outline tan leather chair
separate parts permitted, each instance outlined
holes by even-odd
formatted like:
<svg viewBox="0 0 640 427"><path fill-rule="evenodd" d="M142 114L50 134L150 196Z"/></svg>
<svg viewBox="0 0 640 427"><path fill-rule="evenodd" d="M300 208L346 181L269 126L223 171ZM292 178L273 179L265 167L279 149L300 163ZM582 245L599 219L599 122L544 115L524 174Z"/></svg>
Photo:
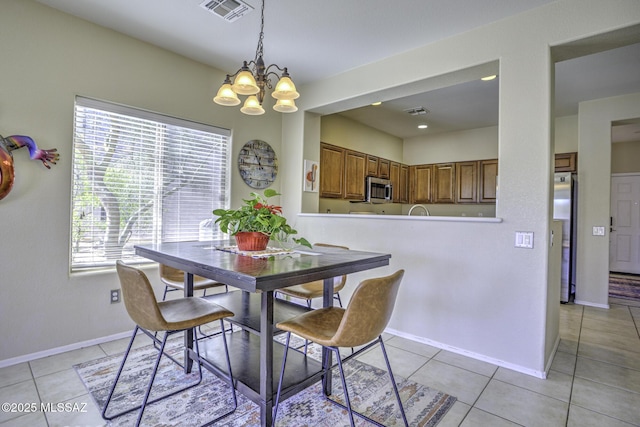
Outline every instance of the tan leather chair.
<svg viewBox="0 0 640 427"><path fill-rule="evenodd" d="M136 426L140 425L146 405L176 394L199 384L202 379L202 368L200 363L196 362L199 375L197 382L191 384L149 401L149 397L156 374L163 354L168 357L164 352L167 340L170 335L190 329L193 329L195 351L199 358L198 341L195 336L195 327L218 320L224 330L223 319L235 315L225 308L198 298L190 297L161 302L157 302L150 283L146 275L140 270L117 261L116 266L121 285L123 298L127 312L136 325L134 331L111 389L102 412L102 417L107 420L139 409ZM141 405L125 410L114 415L107 416L107 410L135 339L139 330L151 338L155 343L160 345L158 355ZM237 407L237 399L233 383L233 378L225 334L221 336L224 344L229 372L228 380L233 400L233 409L217 418L211 424L234 412ZM156 338L154 332L165 332L162 341ZM171 361L177 362L170 356Z"/></svg>
<svg viewBox="0 0 640 427"><path fill-rule="evenodd" d="M343 387L346 406L329 399L337 405L348 410L351 426L355 427L353 413L378 425L376 421L352 410L343 368L343 363L367 350L376 344L380 344L405 426L409 426L406 417L381 335L388 323L392 314L404 270L400 270L389 276L364 280L357 287L346 309L335 307L324 308L310 311L280 323L275 327L287 332L286 341L280 378L274 410L273 421L275 423L282 387L291 333L298 335L305 339L319 344L333 352L336 358ZM339 347L356 347L366 345L341 361Z"/></svg>
<svg viewBox="0 0 640 427"><path fill-rule="evenodd" d="M161 281L165 284L165 288L162 301L165 301L168 292L180 290L184 292L184 271L162 264L159 265L159 270ZM200 276L194 275L194 292L202 290L203 292L203 296L206 295L206 289L225 287L225 292L228 292L228 285L209 279Z"/></svg>
<svg viewBox="0 0 640 427"><path fill-rule="evenodd" d="M320 280L312 282L292 286L280 289L276 292L306 300L308 308L311 308L312 299L322 297L324 285L323 280ZM347 275L342 275L338 283L334 283L334 298L338 300L339 306L342 307L341 299L339 293L344 287L346 283ZM348 250L348 247L322 243L317 243L313 246L337 248Z"/></svg>

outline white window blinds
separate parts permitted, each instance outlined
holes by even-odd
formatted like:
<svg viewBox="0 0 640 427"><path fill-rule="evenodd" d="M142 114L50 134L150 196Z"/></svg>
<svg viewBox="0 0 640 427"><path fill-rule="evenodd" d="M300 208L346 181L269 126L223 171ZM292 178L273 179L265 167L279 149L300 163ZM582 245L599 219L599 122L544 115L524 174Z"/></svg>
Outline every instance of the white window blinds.
<svg viewBox="0 0 640 427"><path fill-rule="evenodd" d="M75 105L72 204L71 270L113 265L118 258L130 262L144 262L135 255L133 245L141 243L215 239L224 237L213 223L212 209L228 207L230 131L223 129L77 96Z"/></svg>

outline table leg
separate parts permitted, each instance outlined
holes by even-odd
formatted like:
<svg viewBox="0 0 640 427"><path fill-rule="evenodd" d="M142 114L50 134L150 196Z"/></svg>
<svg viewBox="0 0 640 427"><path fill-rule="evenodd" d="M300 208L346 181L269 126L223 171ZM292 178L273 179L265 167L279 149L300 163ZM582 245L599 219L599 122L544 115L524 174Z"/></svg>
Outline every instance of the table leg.
<svg viewBox="0 0 640 427"><path fill-rule="evenodd" d="M193 363L193 360L191 359L189 350L193 349L194 345L193 340L194 334L192 329L184 331L184 370L187 374L191 372ZM194 292L193 289L193 274L185 272L184 275L184 297L193 297Z"/></svg>
<svg viewBox="0 0 640 427"><path fill-rule="evenodd" d="M328 397L332 391L332 380L331 376L332 356L332 352L326 348L323 347L322 352L322 357L323 369L325 372L323 378L323 391ZM324 279L323 298L323 307L329 307L333 306L334 296L334 278L328 278Z"/></svg>
<svg viewBox="0 0 640 427"><path fill-rule="evenodd" d="M261 426L271 426L272 422L273 394L273 296L273 291L261 292L260 337L260 392Z"/></svg>

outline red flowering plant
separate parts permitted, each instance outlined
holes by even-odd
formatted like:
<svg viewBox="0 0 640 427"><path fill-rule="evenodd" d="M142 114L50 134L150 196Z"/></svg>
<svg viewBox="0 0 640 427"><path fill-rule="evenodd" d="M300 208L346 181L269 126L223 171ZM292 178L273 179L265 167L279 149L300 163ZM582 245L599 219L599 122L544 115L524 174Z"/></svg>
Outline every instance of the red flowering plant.
<svg viewBox="0 0 640 427"><path fill-rule="evenodd" d="M281 194L272 189L266 189L263 196L254 192L250 193L251 199L243 199L244 203L239 209L217 209L212 212L218 217L215 222L219 225L221 231L229 234L233 236L240 232L259 232L269 236L273 239L281 243L285 243L290 236L297 234L297 231L288 224L286 219L282 214L282 207L268 204L268 198L280 195ZM303 237L296 238L290 237L296 243L311 248L311 244Z"/></svg>

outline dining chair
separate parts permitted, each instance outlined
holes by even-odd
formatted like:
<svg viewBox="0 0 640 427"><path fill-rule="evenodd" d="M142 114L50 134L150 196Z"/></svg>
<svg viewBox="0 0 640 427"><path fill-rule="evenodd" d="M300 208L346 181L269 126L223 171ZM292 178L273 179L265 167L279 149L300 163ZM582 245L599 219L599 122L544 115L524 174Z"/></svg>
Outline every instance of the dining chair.
<svg viewBox="0 0 640 427"><path fill-rule="evenodd" d="M165 285L162 301L166 301L167 293L175 291L184 291L184 271L164 264L159 264L159 270L161 282ZM193 278L193 291L203 291L202 296L206 296L207 289L219 288L224 287L226 292L228 292L228 287L226 284L218 282L214 280L205 278L200 276L194 275ZM198 326L198 331L200 334L200 338L207 338L218 335L221 332L216 332L212 334L208 334L203 331L202 326ZM224 327L221 331L225 331Z"/></svg>
<svg viewBox="0 0 640 427"><path fill-rule="evenodd" d="M196 297L186 297L157 303L152 287L145 273L138 269L127 265L120 260L115 264L121 285L123 298L126 310L136 325L101 414L106 421L139 409L136 426L140 425L146 406L200 384L202 380L202 367L199 359L199 349L196 337L195 328L203 324L219 320L223 329L222 320L235 314L225 308ZM126 409L114 415L107 415L108 408L134 342L139 331L150 337L159 347L158 352L142 403L135 407ZM198 368L198 378L196 382L187 385L156 398L149 400L150 393L163 355L180 365L174 358L165 353L165 347L169 336L189 330L193 331L195 353L198 358L195 362ZM237 407L237 400L226 338L223 332L222 341L225 349L228 371L227 379L231 392L234 407L206 425L211 425L235 411ZM158 332L165 332L161 340L154 335Z"/></svg>
<svg viewBox="0 0 640 427"><path fill-rule="evenodd" d="M355 427L354 414L379 426L383 425L352 409L343 367L344 363L375 345L380 344L390 378L404 424L408 427L406 416L381 335L388 323L392 314L400 284L405 270L399 270L390 276L363 280L356 288L346 308L333 307L323 308L307 312L277 324L276 327L287 332L283 360L273 416L273 425L275 425L282 387L289 347L289 341L292 333L312 342L316 343L331 351L335 355L343 389L346 406L326 397L333 403L348 411L351 426ZM342 360L339 351L339 347L356 347L365 346ZM325 369L329 369L324 360Z"/></svg>
<svg viewBox="0 0 640 427"><path fill-rule="evenodd" d="M311 308L312 300L323 296L324 283L323 279L315 281L283 288L277 290L278 293L305 300L308 308ZM345 274L334 280L334 297L338 302L339 306L342 307L342 303L339 292L343 289L346 284L347 277ZM348 251L349 247L322 243L317 243L312 246L314 246L343 249Z"/></svg>

